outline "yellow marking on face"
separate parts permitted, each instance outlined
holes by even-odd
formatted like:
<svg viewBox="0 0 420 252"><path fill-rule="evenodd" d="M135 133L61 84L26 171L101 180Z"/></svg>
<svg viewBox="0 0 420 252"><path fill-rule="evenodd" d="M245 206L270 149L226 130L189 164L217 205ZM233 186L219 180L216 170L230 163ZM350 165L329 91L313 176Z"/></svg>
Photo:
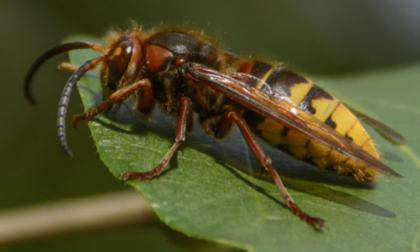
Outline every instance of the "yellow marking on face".
<svg viewBox="0 0 420 252"><path fill-rule="evenodd" d="M271 67L259 81L256 86L256 89L259 89L257 90L261 89L262 85L264 84L267 79L271 74L274 70L275 68L276 67L272 66Z"/></svg>
<svg viewBox="0 0 420 252"><path fill-rule="evenodd" d="M324 122L328 119L328 118L334 111L340 103L337 99L328 99L323 98L319 99L315 99L311 101L311 105L316 111L314 115L315 117Z"/></svg>
<svg viewBox="0 0 420 252"><path fill-rule="evenodd" d="M331 120L336 123L336 130L343 135L345 135L354 124L356 123L357 119L343 104L340 104L334 111L332 115L331 116Z"/></svg>
<svg viewBox="0 0 420 252"><path fill-rule="evenodd" d="M121 47L119 47L115 49L113 53L113 56L117 56L121 54L122 50Z"/></svg>
<svg viewBox="0 0 420 252"><path fill-rule="evenodd" d="M290 89L290 95L289 99L296 105L300 104L307 95L312 87L313 86L313 82L309 80L308 79L306 83L297 83L293 85Z"/></svg>

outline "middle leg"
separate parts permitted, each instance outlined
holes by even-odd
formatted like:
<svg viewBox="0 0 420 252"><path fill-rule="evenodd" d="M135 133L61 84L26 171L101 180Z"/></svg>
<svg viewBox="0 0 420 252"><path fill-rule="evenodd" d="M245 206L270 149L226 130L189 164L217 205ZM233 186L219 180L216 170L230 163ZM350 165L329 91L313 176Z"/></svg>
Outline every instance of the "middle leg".
<svg viewBox="0 0 420 252"><path fill-rule="evenodd" d="M178 148L185 140L187 130L188 126L192 119L192 110L191 105L192 103L190 99L186 97L182 97L180 104L180 111L177 124L175 141L166 154L154 169L146 172L140 172L126 171L121 173L120 176L121 180L126 181L130 179L151 179L157 176L159 176L163 169L165 168L175 152Z"/></svg>

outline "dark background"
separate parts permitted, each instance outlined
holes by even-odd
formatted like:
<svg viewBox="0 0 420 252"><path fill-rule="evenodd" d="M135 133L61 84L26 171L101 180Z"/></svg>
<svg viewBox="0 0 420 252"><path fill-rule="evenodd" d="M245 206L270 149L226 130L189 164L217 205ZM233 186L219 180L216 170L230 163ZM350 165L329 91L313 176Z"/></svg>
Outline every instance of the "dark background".
<svg viewBox="0 0 420 252"><path fill-rule="evenodd" d="M55 125L57 105L62 88L69 75L65 73L56 74L55 65L66 58L63 56L51 61L44 66L36 77L34 83L34 93L40 105L33 107L25 100L22 91L23 77L33 60L45 50L60 43L63 38L74 33L86 33L100 36L113 25L125 27L130 19L136 20L147 29L162 22L169 24L189 24L212 33L224 41L227 50L240 54L252 54L284 62L311 75L335 75L410 64L420 61L420 14L420 0L383 0L341 1L332 0L312 1L303 0L285 1L156 1L127 0L109 1L53 1L49 0L25 1L2 0L0 4L0 32L1 79L0 106L1 111L0 144L1 174L0 179L0 209L4 209L55 200L124 189L123 185L111 176L96 154L86 125L75 131L69 127L68 134L70 144L75 153L75 158L69 159L62 152L57 143ZM5 246L5 251L73 251L110 250L138 247L147 251L158 251L170 248L174 251L187 251L216 248L213 244L202 243L173 232L156 222L142 227L137 226L76 234ZM70 107L69 115L82 111L80 99L75 95Z"/></svg>

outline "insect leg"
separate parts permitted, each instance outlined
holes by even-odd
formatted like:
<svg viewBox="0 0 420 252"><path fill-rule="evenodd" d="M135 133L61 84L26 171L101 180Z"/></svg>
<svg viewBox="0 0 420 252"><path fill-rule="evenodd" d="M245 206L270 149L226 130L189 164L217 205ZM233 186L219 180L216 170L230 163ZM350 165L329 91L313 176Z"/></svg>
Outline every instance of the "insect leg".
<svg viewBox="0 0 420 252"><path fill-rule="evenodd" d="M152 110L154 105L154 101L152 85L145 85L140 88L140 94L137 103L137 109L142 112L144 113L148 113Z"/></svg>
<svg viewBox="0 0 420 252"><path fill-rule="evenodd" d="M296 205L284 186L282 182L280 177L276 171L271 165L271 161L270 157L266 155L260 146L254 138L249 128L243 118L233 112L229 112L224 116L228 119L233 120L237 124L241 131L248 145L262 167L267 170L273 179L285 202L287 206L289 206L293 213L306 222L315 228L315 230L320 231L323 226L325 225L325 221L321 219L311 217L303 211Z"/></svg>
<svg viewBox="0 0 420 252"><path fill-rule="evenodd" d="M107 100L100 104L96 107L82 114L78 114L74 116L73 115L72 122L75 127L76 125L79 121L91 118L102 112L111 105L115 103L121 103L137 90L145 86L151 86L150 80L146 79L142 79L126 87L116 91L109 96Z"/></svg>
<svg viewBox="0 0 420 252"><path fill-rule="evenodd" d="M71 72L75 72L80 67L72 64L72 63L64 61L65 62L61 62L57 67L57 70L66 70Z"/></svg>
<svg viewBox="0 0 420 252"><path fill-rule="evenodd" d="M126 181L130 179L151 179L159 175L166 166L173 155L182 142L184 142L189 122L191 121L192 117L191 100L186 97L182 97L180 104L180 112L177 125L175 141L166 154L158 164L155 168L147 172L138 172L126 171L121 173L120 176L121 180Z"/></svg>

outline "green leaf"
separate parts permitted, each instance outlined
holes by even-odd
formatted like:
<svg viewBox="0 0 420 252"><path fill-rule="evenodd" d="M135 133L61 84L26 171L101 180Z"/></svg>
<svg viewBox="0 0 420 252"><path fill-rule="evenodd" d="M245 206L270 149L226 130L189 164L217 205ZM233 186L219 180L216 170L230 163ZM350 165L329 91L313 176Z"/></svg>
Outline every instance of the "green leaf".
<svg viewBox="0 0 420 252"><path fill-rule="evenodd" d="M409 141L408 146L396 147L383 140L374 130L367 129L383 153L393 161L384 161L405 177L403 178L383 176L372 186L361 184L297 161L263 143L296 203L310 215L326 219L329 228L322 234L316 232L292 213L284 204L275 186L267 176L262 179L249 175L250 171L258 173L259 167L236 128L225 140L217 140L205 135L199 125L195 123L194 132L188 136L184 149L176 153L167 170L158 178L148 181L133 181L127 182L142 194L162 221L174 229L193 237L215 241L252 251L320 251L331 250L354 251L420 251L420 202L417 196L420 189L420 138L417 132L420 124L420 108L418 98L420 91L420 66L416 65L398 69L332 78L318 78L321 86L353 107L385 123L404 135ZM116 178L123 170L147 171L153 168L164 155L172 143L175 132L175 118L162 113L157 106L152 117L148 117L122 107L116 112L112 110L98 116L89 123L100 157ZM97 71L92 71L78 83L78 87L86 110L103 102ZM71 61L79 65L98 54L85 50L71 52ZM75 36L66 40L85 40L97 42L97 38ZM132 108L134 98L126 104Z"/></svg>

